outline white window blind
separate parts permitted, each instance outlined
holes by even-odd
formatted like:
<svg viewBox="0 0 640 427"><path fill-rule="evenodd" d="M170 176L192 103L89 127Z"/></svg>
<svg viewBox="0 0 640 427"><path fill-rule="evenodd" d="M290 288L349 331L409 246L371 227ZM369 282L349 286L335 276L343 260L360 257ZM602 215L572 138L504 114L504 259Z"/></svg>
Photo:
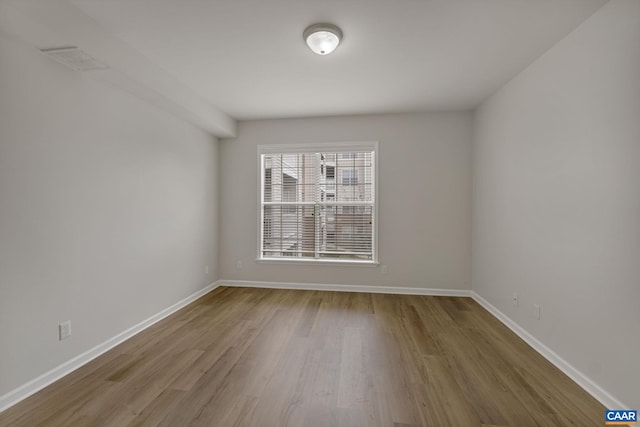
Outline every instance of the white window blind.
<svg viewBox="0 0 640 427"><path fill-rule="evenodd" d="M262 225L259 232L260 259L293 259L327 261L376 262L376 236L375 145L365 146L359 144L357 151L333 150L329 151L285 147L278 149L271 148L260 154L260 219Z"/></svg>

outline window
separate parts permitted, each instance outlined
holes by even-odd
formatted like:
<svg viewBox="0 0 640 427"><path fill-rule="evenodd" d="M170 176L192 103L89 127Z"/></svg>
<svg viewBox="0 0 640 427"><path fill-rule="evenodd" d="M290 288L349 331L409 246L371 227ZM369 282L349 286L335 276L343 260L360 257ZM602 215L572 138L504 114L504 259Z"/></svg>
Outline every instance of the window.
<svg viewBox="0 0 640 427"><path fill-rule="evenodd" d="M355 213L356 209L356 207L354 206L342 206L341 209L341 213L344 214L351 214Z"/></svg>
<svg viewBox="0 0 640 427"><path fill-rule="evenodd" d="M357 185L358 183L358 170L356 169L347 169L342 171L342 184L345 185Z"/></svg>
<svg viewBox="0 0 640 427"><path fill-rule="evenodd" d="M376 149L377 143L357 143L351 144L290 145L259 146L260 197L259 260L294 260L376 263ZM343 179L336 184L336 177Z"/></svg>
<svg viewBox="0 0 640 427"><path fill-rule="evenodd" d="M335 179L335 166L331 166L327 165L326 168L326 178L329 179Z"/></svg>

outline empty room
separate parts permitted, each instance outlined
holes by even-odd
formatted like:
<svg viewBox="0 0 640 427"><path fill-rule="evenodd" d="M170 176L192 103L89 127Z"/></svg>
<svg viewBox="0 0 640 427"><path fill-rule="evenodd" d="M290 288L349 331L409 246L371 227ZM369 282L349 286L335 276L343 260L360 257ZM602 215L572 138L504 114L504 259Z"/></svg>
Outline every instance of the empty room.
<svg viewBox="0 0 640 427"><path fill-rule="evenodd" d="M0 427L9 426L268 426L506 427L636 425L640 399L640 0L330 0L0 0Z"/></svg>

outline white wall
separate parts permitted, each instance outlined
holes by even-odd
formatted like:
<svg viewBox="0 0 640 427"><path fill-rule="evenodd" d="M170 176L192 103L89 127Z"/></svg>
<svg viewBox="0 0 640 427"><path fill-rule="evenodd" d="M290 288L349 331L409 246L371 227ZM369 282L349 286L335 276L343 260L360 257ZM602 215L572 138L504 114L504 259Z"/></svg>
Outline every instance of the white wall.
<svg viewBox="0 0 640 427"><path fill-rule="evenodd" d="M213 282L217 277L217 180L218 142L206 133L120 91L105 87L0 34L0 396L160 311ZM72 337L58 342L58 322L72 320ZM207 263L211 273L204 274Z"/></svg>
<svg viewBox="0 0 640 427"><path fill-rule="evenodd" d="M221 230L220 275L222 279L280 282L361 285L406 286L429 288L470 289L470 149L472 118L471 113L438 113L253 121L239 123L238 138L221 141ZM379 141L379 261L388 266L388 273L383 275L379 268L356 266L323 266L257 263L257 145L343 141ZM244 263L241 271L236 268L237 259Z"/></svg>
<svg viewBox="0 0 640 427"><path fill-rule="evenodd" d="M613 0L483 104L475 116L474 142L473 287L475 291L619 400L633 408L640 408L640 370L638 366L640 351L640 157L640 2L636 0ZM541 321L532 318L533 303L542 304ZM513 292L520 293L520 306L515 308L511 302Z"/></svg>

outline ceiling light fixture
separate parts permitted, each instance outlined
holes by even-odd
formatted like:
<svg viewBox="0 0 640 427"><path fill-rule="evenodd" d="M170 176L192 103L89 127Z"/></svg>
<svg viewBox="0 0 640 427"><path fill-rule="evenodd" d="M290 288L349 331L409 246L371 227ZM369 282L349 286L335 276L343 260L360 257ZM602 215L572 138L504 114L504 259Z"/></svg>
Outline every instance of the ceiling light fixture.
<svg viewBox="0 0 640 427"><path fill-rule="evenodd" d="M319 55L327 55L334 51L341 41L343 34L339 27L335 25L321 23L323 24L314 24L305 29L303 33L303 37L306 43L313 52Z"/></svg>

